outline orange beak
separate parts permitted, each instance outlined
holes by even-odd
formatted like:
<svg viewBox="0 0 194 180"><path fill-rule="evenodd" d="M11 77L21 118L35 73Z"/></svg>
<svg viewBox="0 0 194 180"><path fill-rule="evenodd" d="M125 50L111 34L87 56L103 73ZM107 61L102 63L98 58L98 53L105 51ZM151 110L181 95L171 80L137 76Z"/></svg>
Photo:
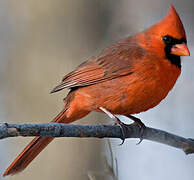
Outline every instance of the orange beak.
<svg viewBox="0 0 194 180"><path fill-rule="evenodd" d="M190 56L190 53L188 48L186 44L184 43L180 44L178 44L174 45L171 49L171 54L179 56Z"/></svg>

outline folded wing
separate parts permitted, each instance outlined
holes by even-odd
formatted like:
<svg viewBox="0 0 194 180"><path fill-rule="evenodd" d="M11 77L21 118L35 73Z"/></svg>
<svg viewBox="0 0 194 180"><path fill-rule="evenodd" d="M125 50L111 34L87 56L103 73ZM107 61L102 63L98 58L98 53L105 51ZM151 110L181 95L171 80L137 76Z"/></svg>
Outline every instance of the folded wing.
<svg viewBox="0 0 194 180"><path fill-rule="evenodd" d="M142 55L144 55L144 51L135 43L129 38L128 38L104 50L98 57L94 57L87 61L86 61L76 68L75 70L64 76L61 83L52 90L51 93L53 93L61 90L65 88L70 88L81 87L90 85L98 83L112 79L122 76L131 74L132 72L132 62L135 60L141 59Z"/></svg>

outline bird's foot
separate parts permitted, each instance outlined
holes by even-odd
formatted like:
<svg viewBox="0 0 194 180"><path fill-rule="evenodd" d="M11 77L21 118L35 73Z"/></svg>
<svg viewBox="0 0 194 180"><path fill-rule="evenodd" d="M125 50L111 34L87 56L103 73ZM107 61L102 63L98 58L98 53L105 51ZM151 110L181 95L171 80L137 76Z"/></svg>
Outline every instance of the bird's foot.
<svg viewBox="0 0 194 180"><path fill-rule="evenodd" d="M119 118L115 116L115 125L119 126L121 130L122 134L122 138L121 139L122 141L120 145L122 145L124 142L126 138L126 136L128 129L128 125L119 120Z"/></svg>
<svg viewBox="0 0 194 180"><path fill-rule="evenodd" d="M140 129L140 141L136 144L138 145L142 142L144 133L146 128L145 124L138 118L131 115L128 115L130 116L126 116L128 117L134 121L133 125L134 123L134 125L138 125Z"/></svg>
<svg viewBox="0 0 194 180"><path fill-rule="evenodd" d="M103 107L99 107L100 111L101 110L106 114L112 119L113 119L115 123L114 124L119 126L121 130L122 136L121 138L122 142L120 145L122 145L124 142L126 138L126 134L128 130L128 125L120 121L120 119L116 116L104 108Z"/></svg>

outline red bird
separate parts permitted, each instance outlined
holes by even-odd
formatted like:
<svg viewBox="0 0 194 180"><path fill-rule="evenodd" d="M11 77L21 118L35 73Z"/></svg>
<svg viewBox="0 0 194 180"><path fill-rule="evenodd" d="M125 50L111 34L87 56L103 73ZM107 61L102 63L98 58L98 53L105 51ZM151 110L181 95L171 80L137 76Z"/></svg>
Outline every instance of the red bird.
<svg viewBox="0 0 194 180"><path fill-rule="evenodd" d="M181 60L180 56L189 56L190 54L188 49L185 31L182 23L176 11L172 5L166 17L165 17L159 22L142 32L130 37L124 39L104 50L99 56L92 58L78 66L75 70L64 76L62 82L52 92L56 92L68 87L70 91L65 99L64 109L56 116L52 122L63 123L70 123L84 117L85 116L92 111L103 112L111 116L111 114L117 114L124 115L132 119L141 126L144 124L138 119L130 115L145 111L158 105L167 95L174 85L181 72ZM49 137L35 137L6 170L3 176L15 174L25 169L29 164L54 138ZM121 126L123 124L119 122Z"/></svg>

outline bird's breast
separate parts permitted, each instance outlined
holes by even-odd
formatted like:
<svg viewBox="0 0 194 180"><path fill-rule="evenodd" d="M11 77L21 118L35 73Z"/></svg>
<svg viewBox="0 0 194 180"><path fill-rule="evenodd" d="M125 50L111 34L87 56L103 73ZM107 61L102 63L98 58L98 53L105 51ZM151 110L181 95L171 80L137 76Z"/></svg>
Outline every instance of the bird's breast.
<svg viewBox="0 0 194 180"><path fill-rule="evenodd" d="M150 61L146 62L146 61L142 64L140 63L135 65L134 68L133 72L134 72L131 77L127 77L132 79L131 82L132 82L128 87L126 93L126 97L127 97L124 103L123 109L126 113L127 114L132 114L137 113L148 110L148 109L152 108L157 105L166 97L169 92L173 87L176 81L180 74L181 70L176 66L170 63L168 60L164 59L154 61L154 58L151 63ZM128 107L126 110L124 107ZM125 113L124 111L123 114Z"/></svg>

